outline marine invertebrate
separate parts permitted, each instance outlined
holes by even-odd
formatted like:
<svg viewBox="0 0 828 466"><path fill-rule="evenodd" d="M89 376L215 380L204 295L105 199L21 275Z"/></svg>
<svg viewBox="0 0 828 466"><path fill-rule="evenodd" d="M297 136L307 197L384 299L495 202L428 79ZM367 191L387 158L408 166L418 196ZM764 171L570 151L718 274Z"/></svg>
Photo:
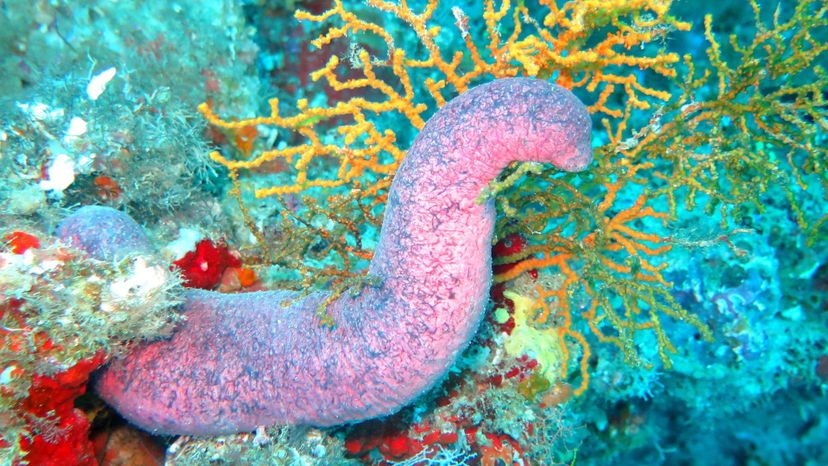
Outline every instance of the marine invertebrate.
<svg viewBox="0 0 828 466"><path fill-rule="evenodd" d="M513 160L547 162L567 171L582 170L591 160L589 116L584 106L569 91L537 79L502 79L471 89L446 105L430 119L411 147L390 188L382 231L369 271L377 283L342 294L329 302L328 312L337 325L327 328L313 309L331 297L322 291L304 295L286 290L233 295L193 290L185 294L184 310L187 319L170 339L141 346L106 368L95 385L99 394L131 421L150 431L201 435L253 430L258 425L277 423L334 425L392 413L438 382L477 329L491 282L490 250L494 224L493 201L476 202L484 188ZM95 226L96 210L82 209L63 221L60 231L74 231L78 237L91 238L79 230L101 231ZM107 234L133 239L141 229L133 222ZM99 232L95 241L109 243Z"/></svg>
<svg viewBox="0 0 828 466"><path fill-rule="evenodd" d="M29 417L40 421L31 423L29 435L22 436L20 442L21 449L28 452L24 458L29 464L57 465L61 464L96 465L94 458L92 445L89 439L90 422L82 411L74 407L74 400L85 392L89 375L104 362L104 353L99 353L92 358L82 360L66 370L50 376L41 375L35 376L27 398L22 402L22 406Z"/></svg>
<svg viewBox="0 0 828 466"><path fill-rule="evenodd" d="M22 254L27 250L31 248L40 248L40 242L37 237L29 233L22 231L14 231L7 234L3 237L4 242L7 242L11 251L16 254Z"/></svg>
<svg viewBox="0 0 828 466"><path fill-rule="evenodd" d="M215 288L221 280L222 275L227 268L238 268L242 266L239 259L231 254L227 246L224 242L215 243L207 238L197 242L195 251L189 251L181 258L175 261L174 265L180 270L184 279L184 285L192 288L211 289Z"/></svg>

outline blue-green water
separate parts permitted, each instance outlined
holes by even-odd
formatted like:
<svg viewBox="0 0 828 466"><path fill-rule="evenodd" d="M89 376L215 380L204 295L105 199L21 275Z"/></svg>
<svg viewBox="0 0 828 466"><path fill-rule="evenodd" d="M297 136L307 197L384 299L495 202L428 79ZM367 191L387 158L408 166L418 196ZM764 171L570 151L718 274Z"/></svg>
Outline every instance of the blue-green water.
<svg viewBox="0 0 828 466"><path fill-rule="evenodd" d="M665 224L644 218L629 227L668 238L672 250L658 257L667 297L698 319L713 337L707 342L697 327L663 315L660 324L676 348L668 368L658 353L663 346L654 332L639 332L632 346L644 362L630 361L617 346L600 342L585 320L577 318L609 284L590 283L599 293L572 292L574 329L585 336L593 354L585 361L590 387L578 397L570 393L585 380L578 363L584 349L572 341L567 377L551 384L533 376L530 360L541 359L539 345L522 360L504 350L516 336L504 334L497 298L479 333L448 379L412 406L388 419L332 429L281 427L219 439L148 438L143 440L165 450L169 464L568 464L626 464L773 465L828 464L826 312L828 308L826 138L828 132L825 78L828 52L821 51L803 69L795 59L785 65L791 70L752 85L765 95L777 95L778 115L789 105L811 110L793 112L794 138L757 136L724 118L709 127L710 140L688 140L689 153L707 157L737 147L766 158L770 172L739 163L719 165L724 200L706 211L704 202L717 196L702 191L698 208L687 208L688 190L680 191L676 218ZM342 234L348 247L372 249L382 202L358 218L357 234L311 208L344 191L312 190L296 195L255 199L252 190L293 181L289 162L241 172L242 210L225 168L209 158L211 149L244 159L237 135L211 129L196 107L206 101L226 119L269 114L267 99L278 97L282 114L293 115L302 97L314 108L361 96L360 91L335 91L307 76L334 55L351 64L361 47L380 61L385 42L368 34L351 34L319 53L307 44L328 26L295 20L294 9L325 10L329 2L221 1L178 3L90 1L0 2L0 233L7 242L0 273L5 320L13 297L36 301L68 282L79 287L89 275L32 282L19 280L21 263L11 264L9 232L26 231L40 237L44 248L58 220L78 205L108 205L128 212L146 227L166 267L204 238L223 239L265 287L299 287L303 277L344 264L318 232ZM749 4L729 0L714 4L677 2L670 11L691 29L658 34L641 52L688 54L698 73L715 70L703 31L704 14L710 15L726 61L740 58L726 40L731 33L744 45L759 34ZM825 8L820 2L798 2L812 10L782 32L782 43L817 51L828 39ZM387 14L352 1L347 7L383 27L413 57L425 50L404 22L386 20ZM641 85L678 96L687 65L679 63L675 80L635 67L606 67L604 71L636 76ZM439 6L431 24L444 27L436 42L447 57L464 45L449 4ZM620 194L616 205L604 213L608 218L631 205L639 195L663 187L666 181L652 170ZM125 422L89 394L75 404L93 415L92 434L105 432ZM252 155L301 143L296 133L260 126ZM394 129L400 148L406 148L417 132L402 115L370 116L381 130ZM761 2L760 21L768 27L791 19L797 2ZM667 123L680 109L660 120L663 102L631 115L625 141L652 122ZM71 330L51 309L35 327L85 341L82 323ZM461 1L472 38L484 43L483 5ZM320 126L325 144L343 145L336 126L348 123L335 119ZM698 102L717 99L718 79L711 79L692 94ZM591 192L603 166L598 164L571 183ZM610 143L598 113L593 115L595 151ZM534 245L547 244L556 223L526 234ZM425 88L426 70L412 83L418 99L434 107ZM528 192L550 190L550 183L528 176L520 182ZM0 370L22 364L5 340ZM20 413L20 398L4 394L3 413ZM807 94L785 94L785 90L804 85L802 75L818 85ZM318 160L313 172L336 178L336 165ZM561 280L560 269L539 271L549 289ZM599 32L627 26L628 16L596 28ZM761 115L757 124L781 129L785 123ZM590 105L596 94L581 86L573 91ZM17 437L17 423L3 426L5 442ZM756 202L730 198L756 187ZM620 312L628 308L617 294L606 301ZM767 58L762 54L741 70L747 75ZM658 211L670 210L667 197L649 204ZM65 369L72 356L63 354L51 370ZM733 108L749 103L744 93L735 93ZM389 68L378 65L380 78L394 80ZM92 307L80 313L82 321L102 311ZM539 4L525 3L533 15L546 11ZM610 338L619 334L605 322L599 325ZM610 103L623 103L625 91L611 95ZM368 172L363 187L383 177ZM501 207L500 227L512 225ZM557 321L536 327L550 334ZM723 131L728 148L713 143ZM395 155L384 152L379 159L388 164ZM260 238L272 243L275 251L262 248ZM4 449L4 460L14 458L14 449ZM357 273L366 262L352 257ZM631 256L622 265L641 267ZM504 19L503 36L513 30ZM38 369L49 374L49 360ZM244 288L234 281L229 292Z"/></svg>

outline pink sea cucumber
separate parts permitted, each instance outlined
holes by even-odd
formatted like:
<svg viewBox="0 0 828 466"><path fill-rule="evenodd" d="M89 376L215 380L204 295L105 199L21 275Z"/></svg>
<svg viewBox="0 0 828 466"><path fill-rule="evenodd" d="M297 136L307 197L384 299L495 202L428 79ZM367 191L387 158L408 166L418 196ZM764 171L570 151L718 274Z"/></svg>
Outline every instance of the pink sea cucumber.
<svg viewBox="0 0 828 466"><path fill-rule="evenodd" d="M491 201L475 202L481 192L511 160L549 162L566 171L582 170L590 161L590 118L583 104L567 90L541 80L514 78L498 80L473 88L445 105L427 123L402 162L390 189L381 234L369 272L380 279L380 285L341 295L328 309L337 324L333 329L321 325L314 309L327 296L321 292L302 298L287 290L228 295L195 289L186 293L183 308L186 318L170 339L142 345L101 371L95 387L100 396L128 419L149 432L202 435L250 431L258 426L283 423L331 426L394 413L440 381L476 331L486 304L491 278L491 244L495 212ZM122 214L84 208L64 220L58 231L66 240L83 241L91 251L111 242L110 237L127 238L116 247L128 249L130 237L144 248L143 235L123 225ZM118 217L107 230L96 229L94 218Z"/></svg>

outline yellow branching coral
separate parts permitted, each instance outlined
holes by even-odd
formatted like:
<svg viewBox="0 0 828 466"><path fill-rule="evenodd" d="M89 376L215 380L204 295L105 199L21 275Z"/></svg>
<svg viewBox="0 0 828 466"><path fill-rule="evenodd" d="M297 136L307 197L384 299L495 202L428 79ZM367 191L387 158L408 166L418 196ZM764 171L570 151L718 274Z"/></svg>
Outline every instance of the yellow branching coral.
<svg viewBox="0 0 828 466"><path fill-rule="evenodd" d="M815 38L828 24L825 3L803 0L785 22L776 17L772 29L760 24L752 41L744 46L730 38L736 60L723 59L723 50L711 30L711 19L705 21L711 68L697 74L690 57L685 57L686 77L678 83L683 92L651 114L647 123L629 135L629 115L614 121L603 119L609 142L598 149L590 181L541 173L542 184L512 182L516 191L498 199L502 210L521 220L503 219L501 229L504 233L521 232L533 243L518 256L504 259L508 262L522 261L495 280L507 281L531 269L552 268L567 277L559 288L543 290L537 303L539 323L547 320L550 313L569 323L574 301L583 296L582 317L598 340L618 346L628 362L649 364L635 345L634 335L641 331L654 332L659 357L667 368L676 348L662 327L664 316L693 325L701 337L711 338L711 331L677 302L663 273L669 253L678 246L704 246L720 241L735 249L728 235L742 231L728 225L747 206L762 212L764 196L771 194L785 199L809 240L826 224L824 211L808 216L800 204L804 189L817 198L828 195L824 143L828 108L824 93L828 80L816 57L825 57L826 43ZM726 234L696 243L667 235L669 222L703 202L709 214L718 211ZM714 89L714 95L703 98L706 89ZM791 48L784 37L796 38ZM759 23L759 7L752 3Z"/></svg>
<svg viewBox="0 0 828 466"><path fill-rule="evenodd" d="M667 15L668 2L649 0L618 0L602 2L599 9L593 2L570 1L559 7L551 0L541 1L547 12L532 12L522 3L515 6L508 0L496 7L494 0L484 1L485 51L476 43L469 32L466 12L453 8L456 31L446 31L432 20L439 2L430 0L421 13L414 12L406 3L369 0L366 7L382 13L408 29L425 53L410 57L383 24L362 18L377 17L364 10L357 14L338 0L332 9L318 15L298 10L297 19L335 24L311 43L322 48L338 40L350 40L355 51L344 64L335 54L323 68L311 74L313 80L324 79L333 90L361 90L362 95L324 107L309 107L306 100L299 100L296 115L281 117L276 98L270 102L270 116L234 121L222 120L204 103L199 109L215 127L234 130L263 124L298 132L307 142L282 149L265 150L249 160L234 160L216 152L211 157L232 171L254 169L281 158L293 168L293 184L255 190L256 197L302 192L310 188L331 188L346 185L369 174L380 177L376 189L363 194L372 197L385 187L405 153L398 141L397 132L383 125L382 120L402 116L413 131L423 127L426 115L445 103L448 97L465 91L472 83L486 78L523 75L553 78L566 87L581 87L596 95L591 110L616 117L629 113L629 108L611 108L608 100L618 89L626 107L644 109L650 106L649 99L666 100L670 94L641 85L633 70L649 70L665 76L675 76L672 66L681 59L675 54L641 50L642 46L662 38L669 30L685 30L690 26ZM358 45L362 35L376 35L387 49L382 56L373 56ZM459 33L466 47L446 57L439 44L442 39ZM347 121L338 125L339 140L325 143L326 123L334 118ZM314 159L336 160L336 171L319 170L310 174ZM363 77L343 79L340 70L356 67ZM428 96L411 84L421 82ZM500 35L503 28L512 30L507 38ZM417 49L404 38L408 49Z"/></svg>
<svg viewBox="0 0 828 466"><path fill-rule="evenodd" d="M664 273L668 254L689 242L665 233L679 211L694 209L697 203L720 213L723 225L746 205L761 210L761 197L774 186L783 192L800 224L813 237L828 221L828 216L808 219L796 196L803 191L828 193L825 165L826 99L827 76L817 63L828 46L816 36L827 27L825 2L800 0L795 12L785 22L777 16L771 26L762 25L757 4L757 34L750 45L733 40L727 52L714 37L709 19L705 22L709 47L705 68L699 73L690 58L665 51L667 34L691 27L669 15L670 0L538 0L538 9L521 2L484 0L481 12L465 11L429 0L416 12L406 1L371 0L353 5L335 0L332 8L320 15L299 11L295 17L327 28L312 44L323 49L339 41L347 42L347 56L333 56L310 77L355 97L314 107L301 99L292 115L282 116L277 99L270 102L270 116L233 121L218 117L206 103L199 108L212 125L233 133L264 125L298 135L299 143L252 153L213 153L213 159L228 169L248 227L258 229L246 211L243 192L261 167L280 160L290 168L286 183L256 188L255 197L276 196L284 206L286 195L303 195L304 210L280 209L284 217L281 227L294 242L281 249L283 261L298 264L307 284L322 277L335 289L353 281L371 252L360 240L367 230L380 225L385 193L410 141L435 109L476 83L507 76L536 76L576 90L607 131L588 175L563 175L534 166L515 167L481 196L496 194L499 208L510 217L499 219L498 232L525 235L530 244L508 263L521 262L495 281L508 281L528 270L540 268L563 277L561 283L536 289L536 324L550 327L582 373L578 394L588 386L589 334L620 349L628 362L650 364L636 346L636 333L651 332L655 337L657 354L667 367L676 348L662 326L664 317L688 323L706 338L710 331L675 301ZM318 257L338 256L337 266L321 259L313 265L306 260L311 251ZM519 183L531 171L533 183ZM657 89L651 82L670 82Z"/></svg>
<svg viewBox="0 0 828 466"><path fill-rule="evenodd" d="M679 205L691 211L698 202L703 202L710 213L719 208L722 221L739 214L738 209L748 204L759 211L763 210L762 197L772 188L781 190L794 211L796 219L811 240L828 217L807 218L795 192L808 189L806 178L813 179L813 191L828 192L828 178L825 165L828 155L825 143L820 141L828 127L828 103L825 92L828 75L819 62L828 52L825 30L828 7L824 2L801 1L787 21L781 21L777 12L772 29L762 24L758 3L752 3L757 22L757 32L749 44L739 44L735 37L729 38L736 59L726 60L720 44L712 33L711 16L705 17L705 35L710 44L707 52L710 68L698 72L690 56L684 58L687 72L682 85L684 93L654 114L649 124L623 142L617 132L611 143L627 163L654 163L649 175L663 181L663 185L653 191L652 197L665 196L669 204L669 214L675 218ZM699 95L707 89L715 89L715 95L700 100Z"/></svg>

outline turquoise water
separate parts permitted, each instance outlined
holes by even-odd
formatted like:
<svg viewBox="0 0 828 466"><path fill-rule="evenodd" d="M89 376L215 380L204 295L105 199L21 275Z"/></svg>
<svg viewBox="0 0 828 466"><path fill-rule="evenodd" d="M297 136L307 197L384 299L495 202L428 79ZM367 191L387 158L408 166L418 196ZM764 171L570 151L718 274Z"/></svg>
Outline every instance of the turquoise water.
<svg viewBox="0 0 828 466"><path fill-rule="evenodd" d="M376 241L381 202L357 216L356 234L325 215L311 213L344 187L255 199L254 189L293 183L296 173L284 162L271 161L240 176L244 208L240 209L226 168L209 157L212 149L239 159L301 143L300 136L260 125L252 136L212 128L197 109L205 101L225 120L269 114L268 99L279 98L282 115L293 115L301 98L315 108L361 96L357 90L334 91L307 76L334 55L353 65L359 47L379 56L385 42L367 34L348 37L319 53L309 44L325 27L294 19L296 7L320 13L330 2L218 1L164 4L99 0L87 2L3 2L0 6L0 171L0 231L6 243L0 273L5 334L0 362L5 388L24 386L9 368L26 367L25 377L60 372L102 348L116 353L127 339L157 338L175 313L177 279L136 266L105 265L58 257L50 237L60 219L80 205L106 205L128 213L143 226L158 251L150 265L161 271L178 262L204 238L236 259L223 259L229 271L203 286L230 292L305 286L308 276L333 289L325 271L344 267L333 240L316 238L321 230L343 235L345 245L370 252ZM629 226L670 239L671 251L658 258L667 295L712 333L708 342L698 327L663 316L660 323L677 349L665 367L656 333L639 332L632 343L642 362L630 361L617 346L600 342L581 315L597 296L581 289L569 295L578 334L584 334L592 355L570 339L570 359L561 364L561 347L550 337L561 320L505 331L504 299L495 297L478 334L446 379L416 402L389 418L335 428L273 427L227 437L198 439L140 434L91 393L78 398L73 405L89 414L91 437L107 436L123 426L156 453L150 463L189 464L736 464L826 464L828 361L826 338L828 236L826 232L826 78L816 68L828 64L824 51L802 70L790 62L791 74L778 76L761 91L769 94L802 84L802 75L824 85L806 96L814 103L809 114L798 113L797 143L811 145L793 154L794 170L786 161L791 143L746 135L727 118L709 131L724 131L750 154L762 154L780 171L756 173L738 164L725 168L739 174L722 182L721 189L769 185L754 202L735 203L725 223L718 207L679 208L677 218L667 224L642 218ZM675 5L671 12L691 25L689 31L672 31L639 50L689 54L699 70L712 68L703 31L704 14L710 14L721 44L729 33L745 42L757 34L752 11L741 1ZM33 304L23 322L69 349L57 354L11 349L14 297ZM20 430L45 438L47 430L22 414L27 388L3 397L3 439L14 446ZM90 282L90 270L104 271L111 282L132 284L118 306L144 314L124 319L105 313L117 298L78 297ZM368 20L383 24L401 48L413 55L424 51L403 23L384 20L386 13L347 3ZM431 22L444 28L435 44L447 52L463 46L450 5L441 5ZM39 238L44 257L13 260L11 232L25 231ZM394 129L399 146L406 149L417 132L402 115L374 116L380 129ZM549 268L533 279L527 272L506 287L529 296L536 283L560 287L561 271ZM649 172L604 215L612 216L665 181ZM651 89L680 94L676 82L637 68L626 71ZM477 41L483 36L482 5L463 1L468 31ZM83 435L70 441L87 453L61 461L108 464L101 447L86 446ZM547 191L551 182L530 173L505 193ZM808 17L815 46L828 41L825 9ZM342 146L337 118L323 122L323 143ZM660 110L657 105L631 115L630 128L644 128ZM567 181L589 193L599 175L588 171ZM133 290L158 278L164 296L137 295ZM596 112L593 131L596 152L609 140ZM693 95L700 101L716 98L717 80L711 80ZM527 233L531 244L544 245L555 225ZM317 160L313 173L336 178L337 165ZM76 267L61 275L42 271L52 259ZM413 82L417 97L430 105L424 73ZM762 1L761 20L770 26L777 3ZM721 148L698 140L694 154L708 156ZM796 2L785 1L778 6L783 23L791 15ZM580 357L589 373L589 388L577 397L573 393L585 380ZM785 41L796 47L799 23L786 32ZM580 87L574 93L590 105L597 96ZM24 453L9 447L3 450L4 463ZM548 379L537 375L547 362L555 366ZM354 272L363 270L368 260L352 257ZM651 207L665 212L670 205L661 197ZM383 177L369 171L363 180L370 185ZM607 302L620 311L625 306L617 295ZM501 204L499 226L511 226ZM55 434L46 444L58 445L68 437ZM396 155L382 152L379 162L390 164ZM391 79L391 71L378 65L380 78ZM129 451L129 445L113 444L111 451ZM795 97L784 96L778 102L794 106ZM246 137L257 141L247 155ZM739 57L725 46L724 59ZM526 3L532 13L543 11L539 5ZM618 331L602 326L611 338Z"/></svg>

